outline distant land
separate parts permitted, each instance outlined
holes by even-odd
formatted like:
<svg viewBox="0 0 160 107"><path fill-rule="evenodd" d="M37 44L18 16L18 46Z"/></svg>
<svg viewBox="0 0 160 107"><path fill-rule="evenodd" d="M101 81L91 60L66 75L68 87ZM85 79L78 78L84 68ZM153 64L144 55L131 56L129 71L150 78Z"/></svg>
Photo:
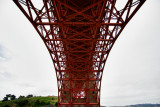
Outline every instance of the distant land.
<svg viewBox="0 0 160 107"><path fill-rule="evenodd" d="M133 105L121 106L100 106L103 107L160 107L160 104L135 104L137 105Z"/></svg>

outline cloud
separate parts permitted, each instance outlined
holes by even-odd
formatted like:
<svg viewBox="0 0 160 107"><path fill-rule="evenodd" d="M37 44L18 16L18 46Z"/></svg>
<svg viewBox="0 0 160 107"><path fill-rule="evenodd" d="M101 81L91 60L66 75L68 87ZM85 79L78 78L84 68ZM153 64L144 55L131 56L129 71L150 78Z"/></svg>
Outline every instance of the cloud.
<svg viewBox="0 0 160 107"><path fill-rule="evenodd" d="M4 66L5 64L1 62L0 63L0 83L2 84L3 81L9 81L13 80L14 76L11 72L8 72L6 67Z"/></svg>
<svg viewBox="0 0 160 107"><path fill-rule="evenodd" d="M11 74L7 72L4 72L0 71L0 77L10 78L11 76Z"/></svg>
<svg viewBox="0 0 160 107"><path fill-rule="evenodd" d="M8 61L11 57L10 58L10 53L8 49L6 48L4 48L6 47L0 44L0 62L4 61Z"/></svg>
<svg viewBox="0 0 160 107"><path fill-rule="evenodd" d="M4 61L6 58L4 50L4 48L1 44L0 47L0 61Z"/></svg>
<svg viewBox="0 0 160 107"><path fill-rule="evenodd" d="M22 87L33 88L36 86L29 83L19 83L18 85Z"/></svg>
<svg viewBox="0 0 160 107"><path fill-rule="evenodd" d="M11 79L13 77L11 73L7 71L7 64L10 58L9 53L7 49L8 48L6 48L2 45L0 43L0 78L1 82L2 80L6 80L4 81Z"/></svg>

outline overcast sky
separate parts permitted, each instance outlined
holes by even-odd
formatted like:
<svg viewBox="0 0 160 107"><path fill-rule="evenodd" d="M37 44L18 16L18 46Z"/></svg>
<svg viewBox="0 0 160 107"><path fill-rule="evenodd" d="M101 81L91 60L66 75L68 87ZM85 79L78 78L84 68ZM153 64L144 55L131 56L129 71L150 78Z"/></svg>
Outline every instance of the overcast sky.
<svg viewBox="0 0 160 107"><path fill-rule="evenodd" d="M104 71L102 82L101 99L101 105L124 105L144 103L160 103L160 19L160 0L147 0L147 1L129 23L123 31L113 47L108 58ZM47 95L53 95L57 96L57 85L55 71L51 59L47 50L41 39L30 23L12 1L13 0L1 0L0 3L0 101L7 94L15 94L16 96L29 94L46 96Z"/></svg>

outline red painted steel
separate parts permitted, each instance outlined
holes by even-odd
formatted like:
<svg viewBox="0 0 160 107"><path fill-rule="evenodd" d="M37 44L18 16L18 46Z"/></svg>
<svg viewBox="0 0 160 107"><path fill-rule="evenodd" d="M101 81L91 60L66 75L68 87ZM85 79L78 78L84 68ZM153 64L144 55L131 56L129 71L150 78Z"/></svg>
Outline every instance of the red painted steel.
<svg viewBox="0 0 160 107"><path fill-rule="evenodd" d="M100 107L100 92L102 75L106 60L113 45L120 34L126 25L146 0L123 0L126 2L122 10L118 10L116 6L116 0L41 0L42 4L40 8L37 8L34 0L13 0L20 9L32 24L44 42L50 54L54 64L56 72L58 85L58 101L59 107Z"/></svg>

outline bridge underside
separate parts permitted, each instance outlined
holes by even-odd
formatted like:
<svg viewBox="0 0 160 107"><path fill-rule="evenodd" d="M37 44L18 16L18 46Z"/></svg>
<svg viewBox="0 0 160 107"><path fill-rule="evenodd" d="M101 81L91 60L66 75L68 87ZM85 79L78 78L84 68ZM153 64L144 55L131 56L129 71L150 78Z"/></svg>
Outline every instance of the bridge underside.
<svg viewBox="0 0 160 107"><path fill-rule="evenodd" d="M34 0L13 0L20 9L29 20L37 31L40 36L44 42L50 54L54 64L57 76L58 88L58 99L59 107L100 107L100 92L102 75L106 60L113 45L120 34L126 25L133 16L141 6L145 0L124 0L125 4L120 11L115 3L119 2L115 0L43 0L38 2L38 6Z"/></svg>

